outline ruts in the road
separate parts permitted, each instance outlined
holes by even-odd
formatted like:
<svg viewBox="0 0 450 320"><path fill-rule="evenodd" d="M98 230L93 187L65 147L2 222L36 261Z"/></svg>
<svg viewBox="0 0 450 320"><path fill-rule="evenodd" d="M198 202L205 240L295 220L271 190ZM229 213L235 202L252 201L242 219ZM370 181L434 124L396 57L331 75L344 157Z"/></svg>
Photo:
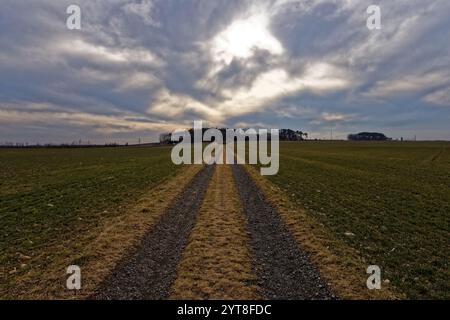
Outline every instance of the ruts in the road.
<svg viewBox="0 0 450 320"><path fill-rule="evenodd" d="M277 299L331 299L335 298L327 284L321 277L317 268L310 260L308 253L304 251L286 227L278 212L266 200L263 194L242 165L210 165L201 170L168 208L161 218L146 234L138 247L131 250L112 271L90 298L95 299L166 299L170 298L185 299L252 299L256 298Z"/></svg>

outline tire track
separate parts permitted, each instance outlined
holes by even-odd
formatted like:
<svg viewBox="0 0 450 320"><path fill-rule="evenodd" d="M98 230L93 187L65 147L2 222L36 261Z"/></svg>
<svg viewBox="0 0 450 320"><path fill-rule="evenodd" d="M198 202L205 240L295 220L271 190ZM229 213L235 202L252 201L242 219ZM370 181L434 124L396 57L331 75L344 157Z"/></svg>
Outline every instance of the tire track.
<svg viewBox="0 0 450 320"><path fill-rule="evenodd" d="M134 250L119 263L108 278L100 285L95 294L90 297L91 299L108 300L148 299L153 300L164 299L168 297L170 288L176 277L176 269L196 221L197 213L203 201L210 180L215 166L205 166L193 179L186 188L177 198L160 220L144 237L139 247Z"/></svg>
<svg viewBox="0 0 450 320"><path fill-rule="evenodd" d="M239 165L232 165L233 172L238 191L247 220L247 228L250 233L250 242L253 250L255 271L259 279L258 284L263 291L267 299L307 300L314 299L333 299L334 297L327 285L321 278L317 269L310 261L307 253L302 250L277 213L268 203L255 183L243 167Z"/></svg>

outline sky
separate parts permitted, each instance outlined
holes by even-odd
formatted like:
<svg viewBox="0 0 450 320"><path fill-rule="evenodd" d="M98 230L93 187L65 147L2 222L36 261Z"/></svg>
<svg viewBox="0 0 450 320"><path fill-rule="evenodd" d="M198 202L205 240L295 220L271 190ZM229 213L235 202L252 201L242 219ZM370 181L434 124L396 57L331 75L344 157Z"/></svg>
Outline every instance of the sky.
<svg viewBox="0 0 450 320"><path fill-rule="evenodd" d="M77 0L2 0L0 4L0 142L56 143L77 141L135 143L141 138L143 142L157 141L159 133L191 127L194 120L203 120L207 126L242 128L289 128L308 132L311 138L329 138L332 129L334 138L345 138L350 132L377 131L394 138L427 140L450 139L450 1L446 0L247 0ZM66 27L67 7L75 3L81 7L81 30L70 30ZM369 5L378 5L381 9L381 30L368 30L366 22L369 16L366 11Z"/></svg>

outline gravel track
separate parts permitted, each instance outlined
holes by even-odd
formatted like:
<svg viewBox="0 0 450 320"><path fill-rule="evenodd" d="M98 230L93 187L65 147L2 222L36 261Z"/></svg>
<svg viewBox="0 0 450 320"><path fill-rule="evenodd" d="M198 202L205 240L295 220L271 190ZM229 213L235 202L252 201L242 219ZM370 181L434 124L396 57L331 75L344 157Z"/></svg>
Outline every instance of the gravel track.
<svg viewBox="0 0 450 320"><path fill-rule="evenodd" d="M156 300L168 298L172 284L175 280L177 267L187 243L190 234L196 221L197 214L202 203L215 166L206 166L196 175L188 186L177 198L160 220L144 237L138 248L129 253L117 266L110 275L99 287L90 299L111 300L122 300L141 299Z"/></svg>
<svg viewBox="0 0 450 320"><path fill-rule="evenodd" d="M288 230L278 214L265 199L262 193L243 167L239 165L233 165L233 173L247 220L247 229L250 234L250 242L254 257L254 269L259 279L258 284L267 299L305 300L318 299L335 299L327 285L321 278L317 269L310 261L307 253L303 251Z"/></svg>

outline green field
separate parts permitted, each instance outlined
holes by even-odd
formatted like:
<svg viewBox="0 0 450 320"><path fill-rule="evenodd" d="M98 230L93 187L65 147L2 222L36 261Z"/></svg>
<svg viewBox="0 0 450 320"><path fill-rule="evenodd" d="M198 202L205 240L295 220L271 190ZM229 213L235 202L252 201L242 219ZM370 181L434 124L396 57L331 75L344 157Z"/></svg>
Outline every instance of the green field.
<svg viewBox="0 0 450 320"><path fill-rule="evenodd" d="M178 168L170 160L170 147L152 148L103 148L81 149L0 149L0 220L0 270L7 274L18 268L17 273L27 272L27 268L20 269L19 255L36 256L46 252L47 248L64 240L72 238L76 240L79 234L97 225L107 218L120 214L123 206L132 202L164 179L177 173Z"/></svg>
<svg viewBox="0 0 450 320"><path fill-rule="evenodd" d="M450 298L450 275L449 268L450 246L450 143L427 142L407 143L390 142L386 143L348 142L306 142L302 143L282 143L280 149L281 157L279 174L268 179L279 186L296 202L325 225L335 234L353 247L359 250L369 263L379 265L383 271L383 278L388 279L410 298Z"/></svg>
<svg viewBox="0 0 450 320"><path fill-rule="evenodd" d="M290 199L326 226L330 233L361 252L368 264L379 265L383 271L383 279L388 279L409 298L450 298L450 274L449 270L450 232L450 143L430 142L371 142L308 142L280 144L281 160L279 174L267 179L285 190ZM56 149L0 149L0 286L14 285L14 278L28 272L28 266L21 268L21 256L46 257L50 248L69 239L76 241L77 236L97 227L104 220L124 213L126 206L143 196L149 189L178 172L179 168L171 163L169 147L141 148Z"/></svg>

